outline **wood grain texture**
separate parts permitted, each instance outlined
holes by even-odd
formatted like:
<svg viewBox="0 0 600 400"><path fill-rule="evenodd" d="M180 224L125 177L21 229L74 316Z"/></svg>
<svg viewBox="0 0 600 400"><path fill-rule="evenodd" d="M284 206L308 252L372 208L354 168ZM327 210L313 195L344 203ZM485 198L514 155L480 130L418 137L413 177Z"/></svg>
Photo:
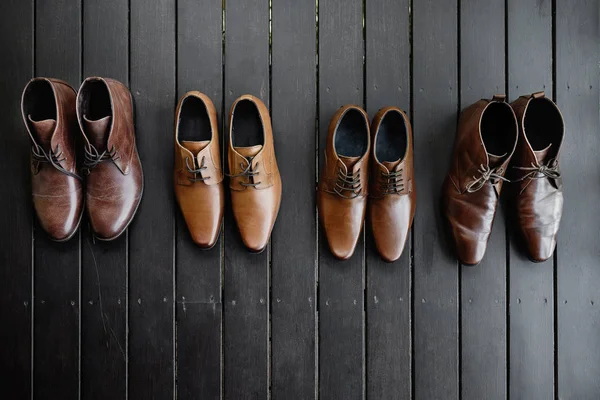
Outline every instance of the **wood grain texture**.
<svg viewBox="0 0 600 400"><path fill-rule="evenodd" d="M231 201L227 201L224 235L225 244L224 275L224 397L228 399L249 398L266 398L269 387L269 276L268 249L258 255L249 253L242 242L230 208ZM244 94L251 94L258 97L269 107L269 2L265 0L243 0L233 3L227 2L225 13L225 98L227 111L236 98ZM226 156L223 163L227 163Z"/></svg>
<svg viewBox="0 0 600 400"><path fill-rule="evenodd" d="M34 363L34 398L45 399L50 398L75 399L79 396L80 304L80 249L81 235L79 231L69 242L59 243L51 241L37 222L34 228L34 353L33 357ZM40 76L51 77L65 80L77 90L80 81L81 29L81 1L57 0L36 2L35 75Z"/></svg>
<svg viewBox="0 0 600 400"><path fill-rule="evenodd" d="M502 399L506 397L506 353L507 327L506 314L506 231L505 216L499 203L485 257L477 267L462 266L461 283L461 335L462 347L461 379L462 397L469 399ZM496 0L483 3L464 0L460 4L460 105L463 109L482 98L491 98L494 93L505 93L505 0Z"/></svg>
<svg viewBox="0 0 600 400"><path fill-rule="evenodd" d="M507 220L510 235L509 290L509 333L509 393L511 399L548 399L554 397L554 310L553 259L539 264L532 264L519 244L521 240L511 226L511 221ZM516 100L518 96L544 90L549 98L552 93L552 3L533 0L509 0L507 4L508 78L508 97L511 101Z"/></svg>
<svg viewBox="0 0 600 400"><path fill-rule="evenodd" d="M366 314L367 338L367 397L379 399L407 399L411 397L411 339L411 251L412 243L410 236L400 259L392 264L384 262L377 252L371 231L371 226L367 218L366 228L367 236L367 265L366 296L367 310ZM366 2L366 96L367 112L372 118L381 107L396 106L410 114L411 95L410 90L410 36L409 1L386 0L378 2ZM417 196L419 189L416 184Z"/></svg>
<svg viewBox="0 0 600 400"><path fill-rule="evenodd" d="M127 253L128 237L126 233L113 242L94 241L88 219L84 217L82 233L82 260L81 283L82 300L81 335L81 395L87 399L125 399L127 383L127 336L128 264ZM99 2L83 2L83 76L101 76L114 78L127 85L129 73L129 55L128 46L129 10L126 3L116 0Z"/></svg>
<svg viewBox="0 0 600 400"><path fill-rule="evenodd" d="M359 239L354 255L348 261L338 261L332 256L324 233L321 228L319 235L319 390L321 399L363 399L366 391L364 290L365 286L364 239ZM323 163L329 122L337 109L346 104L363 105L364 99L363 65L364 45L362 24L363 14L363 1L326 0L319 2L319 142L320 167Z"/></svg>
<svg viewBox="0 0 600 400"><path fill-rule="evenodd" d="M413 99L415 167L419 201L414 226L414 399L459 399L459 287L457 263L454 254L450 251L443 227L440 211L440 189L448 169L456 129L458 104L457 13L456 3L428 1L413 2Z"/></svg>
<svg viewBox="0 0 600 400"><path fill-rule="evenodd" d="M0 348L0 373L3 383L3 390L17 398L31 398L31 341L32 291L31 287L32 273L32 210L29 155L31 143L22 120L19 100L24 86L33 74L33 54L34 10L33 1L11 0L3 3L0 14L0 52L3 56L0 68L3 78L0 82L0 107L3 111L0 115L0 148L11 150L4 152L2 165L11 166L9 174L3 178L4 184L0 190L0 226L5 227L5 232L10 229L10 234L2 235L0 242L0 313L2 321L0 325L0 337L2 341ZM19 227L13 230L8 227Z"/></svg>
<svg viewBox="0 0 600 400"><path fill-rule="evenodd" d="M221 286L222 240L219 240L213 249L205 251L194 244L180 211L176 210L177 216L176 239L177 359L177 395L179 399L219 399L221 395L222 317ZM177 85L179 98L192 89L201 91L211 98L217 110L219 116L222 116L222 1L199 2L188 0L178 0L177 5ZM224 134L219 124L219 130L214 133L215 140L221 140ZM169 140L173 140L172 132Z"/></svg>
<svg viewBox="0 0 600 400"><path fill-rule="evenodd" d="M557 316L558 338L557 347L558 399L597 399L600 392L600 339L598 323L600 316L598 292L600 249L597 238L600 215L597 211L600 200L600 192L597 186L600 181L600 168L598 164L598 149L600 145L598 105L600 101L598 60L599 16L598 2L593 0L580 0L567 3L556 2L556 101L564 116L566 130L560 162L565 197L561 228L558 236L557 255Z"/></svg>
<svg viewBox="0 0 600 400"><path fill-rule="evenodd" d="M314 399L316 391L315 385L316 277L317 270L315 201L316 95L316 65L315 2L298 2L294 0L280 0L272 3L272 110L276 152L281 175L292 179L284 180L281 209L274 230L272 244L271 284L272 288L271 312L272 330L272 399Z"/></svg>
<svg viewBox="0 0 600 400"><path fill-rule="evenodd" d="M131 90L136 104L136 140L144 171L144 196L129 231L129 261L130 269L129 300L129 399L166 399L174 397L174 202L172 193L173 143L172 137L176 71L175 66L176 13L175 0L159 0L150 3L142 0L132 0L130 15L130 52L131 56L130 75Z"/></svg>

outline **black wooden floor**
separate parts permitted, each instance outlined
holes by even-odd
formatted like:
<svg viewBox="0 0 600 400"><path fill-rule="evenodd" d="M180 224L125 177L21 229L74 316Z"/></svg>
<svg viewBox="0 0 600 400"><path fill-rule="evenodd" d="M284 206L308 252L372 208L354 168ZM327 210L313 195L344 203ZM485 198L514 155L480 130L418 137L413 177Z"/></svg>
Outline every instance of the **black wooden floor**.
<svg viewBox="0 0 600 400"><path fill-rule="evenodd" d="M599 38L599 0L365 0L271 0L180 0L2 0L0 7L0 140L2 175L0 202L0 398L7 399L265 399L546 399L600 399L600 228ZM500 212L484 262L476 268L461 268L446 247L437 206L440 186L447 169L459 109L480 98L506 92L510 99L542 89L555 99L564 113L567 129L562 165L566 196L563 223L554 260L532 265L519 251ZM127 234L113 243L93 243L86 222L76 238L63 245L49 241L33 219L29 187L29 142L18 111L21 90L32 75L62 78L77 87L85 76L111 76L129 85L137 103L137 138L145 174L144 200ZM202 90L212 98L223 116L236 97L247 92L261 97L272 110L277 155L284 183L283 203L268 252L251 256L243 248L228 210L220 243L208 253L195 248L175 207L172 191L173 115L177 98L190 89ZM371 116L383 105L397 105L409 111L414 124L416 181L419 202L411 241L400 261L391 266L379 260L368 232L350 262L334 262L318 229L315 202L315 183L330 116L344 103L363 104Z"/></svg>

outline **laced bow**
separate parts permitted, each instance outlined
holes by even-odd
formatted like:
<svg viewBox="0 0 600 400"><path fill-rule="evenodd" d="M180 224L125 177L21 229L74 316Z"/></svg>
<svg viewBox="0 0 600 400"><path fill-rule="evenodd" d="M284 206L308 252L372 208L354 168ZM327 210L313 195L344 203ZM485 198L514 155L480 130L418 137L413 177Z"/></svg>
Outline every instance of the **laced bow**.
<svg viewBox="0 0 600 400"><path fill-rule="evenodd" d="M100 163L104 161L109 160L115 161L119 159L118 152L113 145L110 150L104 150L103 152L99 152L92 144L88 144L88 145L84 147L85 153L85 160L83 166L84 171L89 175L90 171L94 168Z"/></svg>
<svg viewBox="0 0 600 400"><path fill-rule="evenodd" d="M195 176L187 178L192 182L204 181L210 179L210 176L206 177L202 176L201 172L207 169L205 165L205 156L201 157L201 162L200 167L196 169L192 168L189 164L189 157L185 157L185 162L187 170ZM196 176L200 173L200 177Z"/></svg>
<svg viewBox="0 0 600 400"><path fill-rule="evenodd" d="M253 182L240 182L240 185L246 187L253 187L255 188L262 183L261 181L257 182L254 182L254 177L258 176L260 172L253 169L258 167L260 162L257 162L253 168L252 161L254 157L250 157L246 160L248 165L245 168L243 162L240 162L240 168L243 171L238 174L232 174L234 175L225 174L231 178L244 177L248 177L248 180Z"/></svg>
<svg viewBox="0 0 600 400"><path fill-rule="evenodd" d="M63 173L69 176L73 177L77 179L82 180L82 178L78 175L65 169L60 163L66 160L66 157L63 157L63 153L60 149L60 145L57 144L56 151L49 149L47 153L41 146L36 145L31 147L33 158L37 163L47 163L51 164L54 168Z"/></svg>
<svg viewBox="0 0 600 400"><path fill-rule="evenodd" d="M481 163L478 172L482 175L479 177L473 176L473 181L466 186L467 192L473 193L479 190L489 181L493 184L497 183L501 180L507 182L511 182L498 173L503 170L500 168L491 168L482 164Z"/></svg>
<svg viewBox="0 0 600 400"><path fill-rule="evenodd" d="M404 190L404 183L403 170L401 167L398 171L394 171L387 173L381 171L382 182L383 190L384 195L392 194L396 194Z"/></svg>
<svg viewBox="0 0 600 400"><path fill-rule="evenodd" d="M355 172L346 173L340 168L338 171L336 182L333 191L328 191L328 192L336 194L345 199L353 199L359 196L361 191L360 168ZM351 192L347 194L346 192Z"/></svg>
<svg viewBox="0 0 600 400"><path fill-rule="evenodd" d="M516 181L517 182L527 179L527 178L532 179L550 178L551 179L559 179L561 175L558 169L558 162L556 158L552 158L547 164L539 164L532 162L530 167L518 167L516 166L512 168L528 172Z"/></svg>

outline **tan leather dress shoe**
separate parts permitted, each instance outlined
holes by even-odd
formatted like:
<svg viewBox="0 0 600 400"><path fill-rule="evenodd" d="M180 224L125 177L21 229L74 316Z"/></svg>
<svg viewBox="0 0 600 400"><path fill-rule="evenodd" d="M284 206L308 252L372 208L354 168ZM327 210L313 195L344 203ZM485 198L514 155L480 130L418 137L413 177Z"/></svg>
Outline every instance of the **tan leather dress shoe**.
<svg viewBox="0 0 600 400"><path fill-rule="evenodd" d="M404 112L395 107L388 107L379 110L372 123L373 139L369 199L369 216L375 243L379 253L383 260L390 262L396 261L402 254L415 213L416 203L416 194L414 181L413 168L412 130L410 122Z"/></svg>
<svg viewBox="0 0 600 400"><path fill-rule="evenodd" d="M124 232L132 220L141 201L143 188L143 173L135 141L133 106L130 91L121 83L112 79L96 77L86 78L81 86L77 98L77 114L84 141L85 161L83 167L86 178L86 207L92 229L99 240L114 240Z"/></svg>
<svg viewBox="0 0 600 400"><path fill-rule="evenodd" d="M335 113L330 122L325 152L325 160L319 183L317 197L319 213L331 252L337 258L341 260L349 259L353 254L363 226L367 202L369 167L370 137L368 116L363 109L355 105L345 105Z"/></svg>
<svg viewBox="0 0 600 400"><path fill-rule="evenodd" d="M220 231L224 205L223 173L221 163L219 144L217 112L211 100L205 95L196 91L185 93L177 107L175 118L175 149L174 186L176 198L192 238L195 243L202 248L207 249L211 248L216 244Z"/></svg>
<svg viewBox="0 0 600 400"><path fill-rule="evenodd" d="M462 111L459 122L450 170L443 185L442 194L443 213L448 223L451 238L456 250L458 260L464 265L476 265L481 261L485 253L492 227L507 167L516 147L518 131L515 115L510 105L506 103L504 95L497 95L491 100L482 99Z"/></svg>
<svg viewBox="0 0 600 400"><path fill-rule="evenodd" d="M522 96L511 104L516 115L519 127L519 141L510 166L510 176L511 182L509 191L511 210L514 215L517 228L520 232L530 259L535 262L545 261L552 256L556 245L556 237L560 223L563 205L562 180L559 167L559 157L564 135L564 124L562 115L556 105L549 99L544 96L544 91L527 96Z"/></svg>
<svg viewBox="0 0 600 400"><path fill-rule="evenodd" d="M261 100L251 95L244 95L237 99L230 108L229 125L228 163L233 214L240 232L243 243L252 252L258 253L264 250L269 240L279 209L281 200L282 186L274 149L272 128L268 110Z"/></svg>
<svg viewBox="0 0 600 400"><path fill-rule="evenodd" d="M75 109L76 92L67 83L56 79L34 78L26 86L23 93L21 105L23 119L32 142L31 155L31 170L33 205L41 226L54 241L68 241L76 232L81 220L83 205L82 178L77 174L75 143L77 128Z"/></svg>

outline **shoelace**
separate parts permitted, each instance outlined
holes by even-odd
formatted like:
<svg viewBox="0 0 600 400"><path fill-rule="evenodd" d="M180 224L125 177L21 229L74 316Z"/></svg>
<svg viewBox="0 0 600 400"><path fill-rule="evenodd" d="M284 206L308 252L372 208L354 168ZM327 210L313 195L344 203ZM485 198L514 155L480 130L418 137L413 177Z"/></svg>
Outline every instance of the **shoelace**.
<svg viewBox="0 0 600 400"><path fill-rule="evenodd" d="M562 176L558 170L558 161L554 158L549 160L547 164L543 164L539 165L535 163L531 162L531 167L513 167L513 168L524 171L528 171L524 176L514 181L517 182L527 179L537 179L546 178L557 179Z"/></svg>
<svg viewBox="0 0 600 400"><path fill-rule="evenodd" d="M201 160L201 164L198 169L193 169L189 164L189 157L185 157L185 162L188 172L195 174L193 178L189 177L188 179L192 182L204 181L210 179L210 176L204 178L201 174L199 178L197 175L203 173L201 172L207 169L205 165L205 156L203 156Z"/></svg>
<svg viewBox="0 0 600 400"><path fill-rule="evenodd" d="M246 176L250 180L252 180L252 183L240 182L240 185L246 187L253 187L255 188L262 183L261 181L257 182L254 182L254 177L259 175L260 172L253 169L252 163L253 157L250 157L246 160L248 164L247 167L244 167L244 163L240 162L240 169L242 169L242 173L232 175L226 174L231 178ZM256 162L255 168L258 168L260 162Z"/></svg>
<svg viewBox="0 0 600 400"><path fill-rule="evenodd" d="M404 190L404 186L403 169L399 169L398 171L393 171L389 173L381 172L383 191L384 195L392 194L396 194Z"/></svg>
<svg viewBox="0 0 600 400"><path fill-rule="evenodd" d="M338 169L338 172L336 182L333 191L328 191L328 192L336 194L345 199L353 199L359 196L361 191L360 170L359 168L356 172L357 173L351 172L348 174L344 173L342 169ZM346 192L351 192L350 194L346 195L345 191Z"/></svg>
<svg viewBox="0 0 600 400"><path fill-rule="evenodd" d="M497 168L490 169L490 166L484 166L482 163L477 171L482 174L478 179L475 175L471 178L475 179L466 186L467 192L473 193L479 190L484 186L486 182L490 181L492 184L496 184L499 180L510 182L510 181L497 173L497 171L501 171L501 168L495 169Z"/></svg>
<svg viewBox="0 0 600 400"><path fill-rule="evenodd" d="M36 162L45 163L50 163L54 168L63 173L69 176L73 177L77 179L82 180L80 176L63 168L59 163L67 159L63 157L63 153L60 149L60 145L57 145L55 152L51 149L46 153L43 148L39 146L32 146L31 150L32 150L33 157Z"/></svg>
<svg viewBox="0 0 600 400"><path fill-rule="evenodd" d="M120 156L117 156L118 152L113 145L110 150L105 150L101 153L92 145L90 144L84 147L85 153L85 160L83 165L83 169L89 176L90 171L94 168L100 163L104 161L109 160L115 161L120 159Z"/></svg>

